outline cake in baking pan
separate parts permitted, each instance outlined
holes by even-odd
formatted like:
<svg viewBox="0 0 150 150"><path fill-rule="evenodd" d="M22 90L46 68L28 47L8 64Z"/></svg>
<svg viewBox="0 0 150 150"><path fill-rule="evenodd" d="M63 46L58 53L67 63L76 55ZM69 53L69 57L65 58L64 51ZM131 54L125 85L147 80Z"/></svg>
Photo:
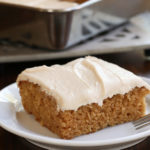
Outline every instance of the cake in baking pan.
<svg viewBox="0 0 150 150"><path fill-rule="evenodd" d="M55 133L60 137L66 139L70 139L80 135L86 134L90 133L95 132L106 127L115 125L130 121L135 120L145 115L145 97L150 91L150 86L144 81L139 77L132 73L116 65L97 58L95 57L89 56L84 58L80 58L70 62L64 65L42 66L31 68L25 70L18 76L17 81L24 108L27 112L33 114L40 123L51 131Z"/></svg>

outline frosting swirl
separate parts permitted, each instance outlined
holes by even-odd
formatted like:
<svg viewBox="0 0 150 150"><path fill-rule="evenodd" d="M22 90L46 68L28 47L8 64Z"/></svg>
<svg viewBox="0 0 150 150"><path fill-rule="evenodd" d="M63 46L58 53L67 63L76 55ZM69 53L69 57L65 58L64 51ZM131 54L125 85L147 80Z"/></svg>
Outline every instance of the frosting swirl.
<svg viewBox="0 0 150 150"><path fill-rule="evenodd" d="M119 94L124 94L136 87L145 87L150 90L150 86L144 81L139 77L132 73L116 65L94 57L89 56L84 58L80 58L70 62L64 65L54 65L50 67L46 66L35 67L33 68L27 69L21 73L18 77L17 82L24 81L28 81L37 84L41 87L42 91L44 91L48 94L54 96L57 102L58 109L63 110L77 110L80 106L89 104L94 103L98 103L101 107L105 98L110 98L114 95Z"/></svg>

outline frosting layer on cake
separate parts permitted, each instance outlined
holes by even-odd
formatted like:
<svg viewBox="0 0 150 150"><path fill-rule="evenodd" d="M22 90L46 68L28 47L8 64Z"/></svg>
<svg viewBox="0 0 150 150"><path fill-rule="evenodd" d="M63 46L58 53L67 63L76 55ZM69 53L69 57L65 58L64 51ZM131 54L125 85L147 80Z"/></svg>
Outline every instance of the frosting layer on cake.
<svg viewBox="0 0 150 150"><path fill-rule="evenodd" d="M8 3L11 4L22 5L32 7L42 8L49 9L65 9L73 7L79 4L76 4L78 3L72 2L61 0L0 0L0 2Z"/></svg>
<svg viewBox="0 0 150 150"><path fill-rule="evenodd" d="M27 81L31 82L40 86L42 91L46 92L46 94L54 96L57 102L58 109L63 111L66 110L77 110L81 106L93 103L98 103L101 107L105 98L110 98L114 95L119 94L124 94L136 87L145 87L150 90L150 86L144 81L139 77L132 73L116 65L94 57L88 56L89 57L81 58L77 59L64 65L54 65L50 67L46 66L35 67L27 69L21 73L18 77L17 82L23 81Z"/></svg>

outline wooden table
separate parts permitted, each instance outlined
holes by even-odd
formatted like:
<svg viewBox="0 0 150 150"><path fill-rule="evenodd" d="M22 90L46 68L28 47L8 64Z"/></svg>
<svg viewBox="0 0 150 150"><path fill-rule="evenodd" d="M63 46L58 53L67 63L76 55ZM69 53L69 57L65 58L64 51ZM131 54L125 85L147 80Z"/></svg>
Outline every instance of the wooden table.
<svg viewBox="0 0 150 150"><path fill-rule="evenodd" d="M129 52L117 54L113 54L97 56L104 59L117 64L139 75L150 77L150 61L146 61L143 56L141 51L139 52L133 51L135 52ZM54 60L50 60L34 62L14 63L4 64L0 64L0 89L1 89L11 83L15 82L16 78L18 74L19 73L26 68L29 67L46 64L47 65L51 65L57 63L63 64L73 59L74 58L70 58L68 59ZM0 150L43 150L29 143L25 140L24 139L10 133L1 128L0 129ZM127 150L149 150L150 148L150 137L144 141L130 148L126 149Z"/></svg>

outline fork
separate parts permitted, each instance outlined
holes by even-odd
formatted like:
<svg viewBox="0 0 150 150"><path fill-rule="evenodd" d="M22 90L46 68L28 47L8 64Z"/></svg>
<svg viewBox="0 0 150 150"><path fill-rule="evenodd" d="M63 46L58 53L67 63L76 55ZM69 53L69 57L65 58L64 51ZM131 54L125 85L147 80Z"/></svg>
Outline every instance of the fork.
<svg viewBox="0 0 150 150"><path fill-rule="evenodd" d="M145 127L150 126L150 114L148 114L143 117L135 121L132 121L133 124L136 130L138 130Z"/></svg>

